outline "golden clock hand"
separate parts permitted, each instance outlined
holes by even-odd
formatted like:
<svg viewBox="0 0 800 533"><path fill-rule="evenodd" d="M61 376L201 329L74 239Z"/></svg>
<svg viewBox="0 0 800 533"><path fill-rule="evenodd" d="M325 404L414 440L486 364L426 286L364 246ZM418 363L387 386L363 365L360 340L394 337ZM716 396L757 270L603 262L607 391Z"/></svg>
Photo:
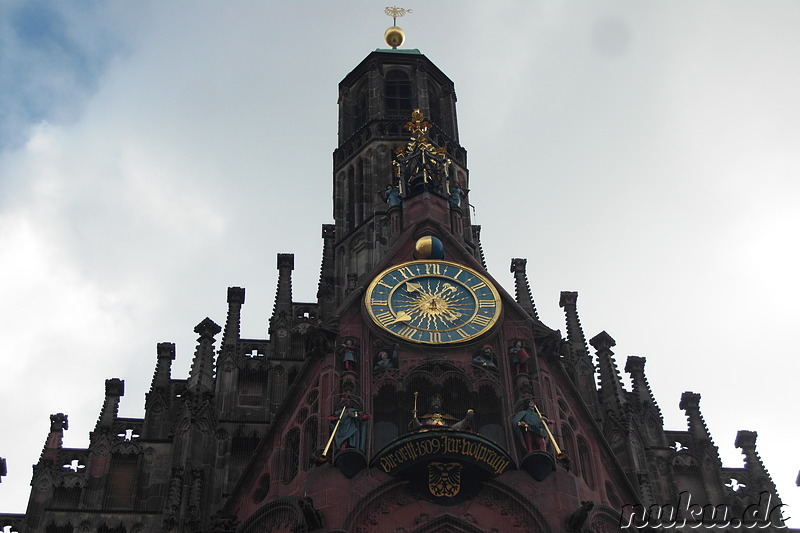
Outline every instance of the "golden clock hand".
<svg viewBox="0 0 800 533"><path fill-rule="evenodd" d="M418 283L410 282L406 282L406 290L409 292L422 292L422 286Z"/></svg>
<svg viewBox="0 0 800 533"><path fill-rule="evenodd" d="M399 322L406 322L413 319L411 318L414 318L404 311L400 311L396 316L396 318L391 322L389 322L389 324L393 324Z"/></svg>

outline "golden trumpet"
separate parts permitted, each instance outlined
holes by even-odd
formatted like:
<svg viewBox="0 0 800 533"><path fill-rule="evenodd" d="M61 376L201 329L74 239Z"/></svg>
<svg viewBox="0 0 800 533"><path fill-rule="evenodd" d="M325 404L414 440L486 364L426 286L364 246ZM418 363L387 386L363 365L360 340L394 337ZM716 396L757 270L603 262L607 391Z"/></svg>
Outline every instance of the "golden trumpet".
<svg viewBox="0 0 800 533"><path fill-rule="evenodd" d="M553 446L556 453L556 459L559 461L568 461L568 455L562 451L555 439L544 417L538 407L534 404L535 409L542 422L543 426L544 427Z"/></svg>
<svg viewBox="0 0 800 533"><path fill-rule="evenodd" d="M320 463L326 462L328 452L336 434L344 414L348 406L343 406L342 410L333 429L330 437L322 453L318 458Z"/></svg>

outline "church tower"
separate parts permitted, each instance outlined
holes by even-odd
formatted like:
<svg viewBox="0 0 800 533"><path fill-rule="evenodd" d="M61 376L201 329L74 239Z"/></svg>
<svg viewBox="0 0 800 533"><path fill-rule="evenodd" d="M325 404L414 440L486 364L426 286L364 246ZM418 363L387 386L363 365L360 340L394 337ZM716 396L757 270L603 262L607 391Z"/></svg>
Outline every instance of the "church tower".
<svg viewBox="0 0 800 533"><path fill-rule="evenodd" d="M588 340L579 321L576 292L562 292L566 337L540 320L522 257L510 260L515 289L508 293L485 268L478 227L470 218L470 180L465 149L459 143L454 83L421 52L399 49L398 27L387 31L388 48L372 52L339 83L338 145L333 152L333 224L322 225L323 252L316 302L296 302L292 294L293 254L278 254L276 295L265 338L243 338L239 331L246 289L229 287L224 326L206 317L196 325L197 343L188 379L171 376L175 345L158 343L156 364L143 419L121 418L116 412L125 387L121 379L106 380L104 401L87 449L65 449L61 443L68 416L55 413L34 476L26 515L0 515L0 526L21 533L116 533L407 532L605 532L712 524L723 527L735 516L772 532L782 523L776 488L755 449L756 433L740 431L736 443L746 456L744 468L724 468L699 409L700 394L685 392L679 402L689 418L687 431L667 431L649 386L643 357L629 357L623 369L631 376L632 391L625 388L613 350L616 341L605 331ZM773 497L765 516L760 499L765 492Z"/></svg>

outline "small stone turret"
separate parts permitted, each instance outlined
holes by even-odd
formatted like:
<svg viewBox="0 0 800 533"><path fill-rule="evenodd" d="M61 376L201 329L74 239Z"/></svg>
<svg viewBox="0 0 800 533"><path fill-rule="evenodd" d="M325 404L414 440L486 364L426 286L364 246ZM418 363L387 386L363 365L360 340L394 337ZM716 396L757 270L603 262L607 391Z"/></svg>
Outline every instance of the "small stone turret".
<svg viewBox="0 0 800 533"><path fill-rule="evenodd" d="M626 419L628 403L622 383L619 371L610 348L616 345L615 340L604 331L590 340L591 345L597 350L598 364L600 379L600 397L603 409L606 415L611 414L615 415L620 422Z"/></svg>
<svg viewBox="0 0 800 533"><path fill-rule="evenodd" d="M688 428L689 432L692 436L695 443L711 442L711 437L709 431L701 414L699 406L701 395L697 393L686 391L681 396L679 408L685 411L688 421Z"/></svg>
<svg viewBox="0 0 800 533"><path fill-rule="evenodd" d="M117 378L114 378L105 380L105 398L103 406L94 431L101 431L110 429L117 418L120 399L124 394L124 381Z"/></svg>
<svg viewBox="0 0 800 533"><path fill-rule="evenodd" d="M157 345L157 361L150 389L150 393L154 393L158 390L163 390L168 389L171 377L171 366L176 357L175 344L168 342L164 342Z"/></svg>
<svg viewBox="0 0 800 533"><path fill-rule="evenodd" d="M222 340L222 348L229 346L235 347L235 344L239 341L240 336L241 309L245 301L245 289L240 287L228 287L227 294L228 312Z"/></svg>
<svg viewBox="0 0 800 533"><path fill-rule="evenodd" d="M206 392L211 393L214 389L214 377L213 373L214 361L214 336L220 332L221 328L209 318L206 318L197 325L193 330L199 335L198 342L187 384L187 389L192 392Z"/></svg>
<svg viewBox="0 0 800 533"><path fill-rule="evenodd" d="M68 415L60 413L50 415L50 431L46 440L41 456L40 462L55 463L58 459L58 455L62 448L63 444L63 432L68 429Z"/></svg>
<svg viewBox="0 0 800 533"><path fill-rule="evenodd" d="M562 291L560 295L559 306L563 308L565 313L567 336L567 341L569 348L567 355L567 367L575 384L593 416L597 421L602 417L595 378L595 369L580 321L577 308L578 293L573 291Z"/></svg>
<svg viewBox="0 0 800 533"><path fill-rule="evenodd" d="M527 259L515 258L511 260L511 271L514 275L516 300L523 309L532 317L538 320L539 318L533 299L526 271Z"/></svg>

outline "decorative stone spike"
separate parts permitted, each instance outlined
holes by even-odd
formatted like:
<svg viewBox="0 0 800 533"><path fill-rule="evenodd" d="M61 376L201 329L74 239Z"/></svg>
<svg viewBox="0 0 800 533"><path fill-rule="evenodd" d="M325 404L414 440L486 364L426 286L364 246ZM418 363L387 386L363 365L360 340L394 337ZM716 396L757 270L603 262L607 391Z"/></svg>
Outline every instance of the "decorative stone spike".
<svg viewBox="0 0 800 533"><path fill-rule="evenodd" d="M526 270L527 260L522 258L513 258L511 262L510 270L514 275L515 284L516 300L527 313L534 318L539 319L533 299L528 280Z"/></svg>
<svg viewBox="0 0 800 533"><path fill-rule="evenodd" d="M171 365L176 356L175 343L164 342L157 345L157 362L152 381L150 391L153 392L157 389L168 387L171 377Z"/></svg>
<svg viewBox="0 0 800 533"><path fill-rule="evenodd" d="M245 289L240 287L228 287L227 294L228 312L222 342L223 347L237 343L240 337L241 308L245 301Z"/></svg>
<svg viewBox="0 0 800 533"><path fill-rule="evenodd" d="M187 385L189 390L213 391L214 387L213 369L214 357L214 336L220 332L221 328L209 318L206 318L197 325L193 330L199 335L197 346L193 360Z"/></svg>
<svg viewBox="0 0 800 533"><path fill-rule="evenodd" d="M600 395L603 406L606 412L611 411L621 419L625 418L627 407L627 401L617 366L610 348L616 345L616 341L604 331L590 340L591 345L596 349L597 353L600 378Z"/></svg>
<svg viewBox="0 0 800 533"><path fill-rule="evenodd" d="M626 362L625 371L629 373L632 381L633 393L643 407L648 408L653 408L658 414L659 418L663 421L660 409L657 404L644 372L646 358L635 356L629 356Z"/></svg>
<svg viewBox="0 0 800 533"><path fill-rule="evenodd" d="M275 302L273 312L273 317L280 311L287 311L291 309L292 299L292 272L294 268L294 254L277 254L277 266L279 273Z"/></svg>
<svg viewBox="0 0 800 533"><path fill-rule="evenodd" d="M63 444L63 432L68 429L68 418L66 414L60 413L50 415L50 431L47 438L41 455L40 462L44 461L54 463L57 459Z"/></svg>
<svg viewBox="0 0 800 533"><path fill-rule="evenodd" d="M111 428L117 417L120 399L124 394L124 381L117 378L114 378L105 380L105 398L103 406L95 428L96 431L101 428Z"/></svg>
<svg viewBox="0 0 800 533"><path fill-rule="evenodd" d="M772 479L762 461L756 449L757 432L744 430L739 430L736 435L735 446L741 449L745 457L745 470L748 472L751 486L749 488L753 495L766 491L773 497L773 506L780 506L782 502L778 496L777 489Z"/></svg>
<svg viewBox="0 0 800 533"><path fill-rule="evenodd" d="M564 309L566 320L567 338L576 354L582 352L588 354L589 352L585 336L580 321L577 309L577 303L578 293L573 291L562 291L560 294L559 306Z"/></svg>

